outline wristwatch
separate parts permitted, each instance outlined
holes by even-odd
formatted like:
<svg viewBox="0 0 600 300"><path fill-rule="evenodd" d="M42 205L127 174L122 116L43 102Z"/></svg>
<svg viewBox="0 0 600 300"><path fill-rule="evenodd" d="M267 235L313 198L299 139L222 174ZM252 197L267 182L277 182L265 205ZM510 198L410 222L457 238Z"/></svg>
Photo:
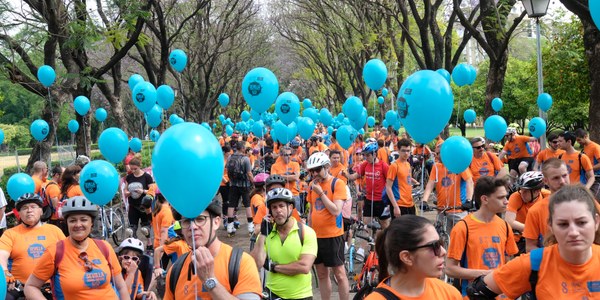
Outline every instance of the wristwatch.
<svg viewBox="0 0 600 300"><path fill-rule="evenodd" d="M209 278L204 281L203 286L204 290L209 291L213 290L216 287L217 283L217 279L215 278Z"/></svg>

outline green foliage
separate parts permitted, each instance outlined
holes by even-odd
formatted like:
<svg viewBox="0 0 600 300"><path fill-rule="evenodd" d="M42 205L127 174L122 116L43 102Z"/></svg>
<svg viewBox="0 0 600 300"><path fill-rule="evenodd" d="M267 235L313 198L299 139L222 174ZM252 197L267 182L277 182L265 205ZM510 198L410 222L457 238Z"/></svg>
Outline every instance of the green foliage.
<svg viewBox="0 0 600 300"><path fill-rule="evenodd" d="M32 138L29 132L29 128L25 126L21 125L1 124L0 123L0 127L4 133L5 139L3 143L4 144L10 145L11 148L18 147L23 147L27 146Z"/></svg>

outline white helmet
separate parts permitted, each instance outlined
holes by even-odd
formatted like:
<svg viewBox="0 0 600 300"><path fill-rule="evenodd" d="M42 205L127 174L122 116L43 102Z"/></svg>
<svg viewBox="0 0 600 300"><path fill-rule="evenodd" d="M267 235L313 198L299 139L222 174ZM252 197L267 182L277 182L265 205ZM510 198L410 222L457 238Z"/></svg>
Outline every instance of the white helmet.
<svg viewBox="0 0 600 300"><path fill-rule="evenodd" d="M507 136L509 134L516 134L517 132L516 128L512 127L508 127L506 132Z"/></svg>
<svg viewBox="0 0 600 300"><path fill-rule="evenodd" d="M314 152L309 158L306 163L307 170L311 170L311 169L323 166L330 164L330 160L327 154L323 152Z"/></svg>
<svg viewBox="0 0 600 300"><path fill-rule="evenodd" d="M126 249L130 249L140 251L142 254L144 251L144 246L142 241L138 239L134 238L128 238L121 242L117 252L119 252Z"/></svg>

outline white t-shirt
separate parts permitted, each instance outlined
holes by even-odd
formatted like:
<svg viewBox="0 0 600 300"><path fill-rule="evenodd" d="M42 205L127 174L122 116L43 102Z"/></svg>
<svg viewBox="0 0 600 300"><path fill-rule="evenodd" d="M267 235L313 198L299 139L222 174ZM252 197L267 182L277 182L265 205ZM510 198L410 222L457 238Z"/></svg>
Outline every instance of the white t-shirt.
<svg viewBox="0 0 600 300"><path fill-rule="evenodd" d="M7 206L7 201L4 194L3 190L0 187L0 208L3 208ZM5 212L2 217L2 219L0 222L0 229L3 229L7 227L6 220L6 212Z"/></svg>

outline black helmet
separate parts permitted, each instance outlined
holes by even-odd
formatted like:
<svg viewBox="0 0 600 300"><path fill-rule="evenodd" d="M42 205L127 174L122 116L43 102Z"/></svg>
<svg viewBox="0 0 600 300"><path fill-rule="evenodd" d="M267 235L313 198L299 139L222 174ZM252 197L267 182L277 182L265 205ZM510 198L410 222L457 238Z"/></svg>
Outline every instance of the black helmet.
<svg viewBox="0 0 600 300"><path fill-rule="evenodd" d="M39 205L41 207L43 207L43 202L42 198L38 195L33 193L26 193L17 199L15 206L19 212L22 207L22 206L28 203L35 203Z"/></svg>
<svg viewBox="0 0 600 300"><path fill-rule="evenodd" d="M272 184L280 184L284 186L286 185L287 181L287 180L280 175L278 174L271 174L266 180L266 186L267 190Z"/></svg>
<svg viewBox="0 0 600 300"><path fill-rule="evenodd" d="M266 204L268 208L274 202L280 201L284 201L288 203L289 204L295 204L295 202L293 198L293 195L291 191L285 188L276 188L272 190L270 190L267 194Z"/></svg>

